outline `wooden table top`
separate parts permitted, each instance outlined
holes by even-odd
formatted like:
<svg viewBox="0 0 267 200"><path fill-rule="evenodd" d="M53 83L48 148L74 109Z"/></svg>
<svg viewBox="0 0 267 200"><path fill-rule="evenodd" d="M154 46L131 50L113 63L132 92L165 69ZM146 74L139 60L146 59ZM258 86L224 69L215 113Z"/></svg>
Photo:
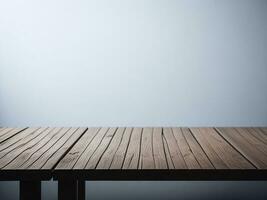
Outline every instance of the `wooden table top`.
<svg viewBox="0 0 267 200"><path fill-rule="evenodd" d="M80 128L59 127L55 128L47 127L31 128L0 128L0 179L18 179L22 177L39 176L49 180L52 176L56 179L64 177L73 176L88 179L111 180L115 179L122 180L177 180L181 179L185 180L226 179L267 179L267 128L161 128L142 128L138 127L130 128L117 127L105 128Z"/></svg>

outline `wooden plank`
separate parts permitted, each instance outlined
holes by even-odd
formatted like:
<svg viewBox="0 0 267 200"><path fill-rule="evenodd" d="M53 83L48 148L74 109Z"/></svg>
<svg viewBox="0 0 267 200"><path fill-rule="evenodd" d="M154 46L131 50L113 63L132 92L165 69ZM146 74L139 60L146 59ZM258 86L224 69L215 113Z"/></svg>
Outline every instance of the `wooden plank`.
<svg viewBox="0 0 267 200"><path fill-rule="evenodd" d="M5 130L7 127L1 127L0 130L0 134L1 136L1 132Z"/></svg>
<svg viewBox="0 0 267 200"><path fill-rule="evenodd" d="M167 145L170 153L170 156L172 160L173 166L174 164L175 169L187 169L187 167L180 150L178 145L174 136L171 128L163 128L163 137L165 138L166 142Z"/></svg>
<svg viewBox="0 0 267 200"><path fill-rule="evenodd" d="M190 128L191 131L193 135L201 146L205 153L208 157L211 162L212 162L213 166L217 169L228 169L228 167L216 152L216 148L214 149L213 147L207 139L207 137L205 137L205 131L202 131L205 129L197 128Z"/></svg>
<svg viewBox="0 0 267 200"><path fill-rule="evenodd" d="M262 127L260 128L259 128L266 136L267 134L267 127Z"/></svg>
<svg viewBox="0 0 267 200"><path fill-rule="evenodd" d="M28 128L24 130L17 128L4 128L0 129L0 138L7 138L0 144L0 170L8 170L25 169L23 170L57 169L133 169L137 170L146 169L212 169L253 169L257 168L262 169L267 169L267 135L266 128L220 128L216 129L212 128L149 128L83 128Z"/></svg>
<svg viewBox="0 0 267 200"><path fill-rule="evenodd" d="M138 167L139 159L140 155L140 151L142 134L142 128L134 128L132 134L131 139L130 137L130 142L128 147L122 169L137 169Z"/></svg>
<svg viewBox="0 0 267 200"><path fill-rule="evenodd" d="M153 128L144 128L143 131L142 135L141 148L140 158L139 165L139 169L154 169L155 167L155 165L153 153L152 139L153 135Z"/></svg>
<svg viewBox="0 0 267 200"><path fill-rule="evenodd" d="M224 138L219 135L217 131L213 128L203 128L202 130L206 133L205 136L211 145L215 150L217 154L224 162L230 169L251 169L255 168L244 156L230 145Z"/></svg>
<svg viewBox="0 0 267 200"><path fill-rule="evenodd" d="M24 151L14 159L14 160L4 167L4 169L21 169L21 165L22 167L24 163L35 157L33 156L35 153L39 154L43 151L41 151L42 147L43 147L49 143L49 141L52 141L57 138L55 137L57 136L60 129L61 128L51 128L47 135L33 145L28 147L26 147L28 148ZM23 170L23 167L22 168Z"/></svg>
<svg viewBox="0 0 267 200"><path fill-rule="evenodd" d="M14 129L15 128L8 127L6 128L2 128L0 131L0 137L1 137L10 131Z"/></svg>
<svg viewBox="0 0 267 200"><path fill-rule="evenodd" d="M0 168L2 168L6 166L8 164L14 159L27 149L32 147L37 143L43 139L51 130L51 128L45 129L47 128L41 128L39 133L37 135L37 136L33 138L29 141L25 142L18 146L17 146L11 150L8 148L0 152ZM35 131L37 132L39 131Z"/></svg>
<svg viewBox="0 0 267 200"><path fill-rule="evenodd" d="M87 163L85 168L88 169L95 169L102 156L108 147L112 140L116 132L117 128L113 127L109 129L107 133L104 137L100 144Z"/></svg>
<svg viewBox="0 0 267 200"><path fill-rule="evenodd" d="M261 152L244 139L236 129L232 128L218 128L217 130L219 131L222 137L223 137L233 146L241 153L242 153L244 157L245 157L258 168L261 169L263 169L267 167L267 157Z"/></svg>
<svg viewBox="0 0 267 200"><path fill-rule="evenodd" d="M166 155L163 142L163 129L161 128L153 128L153 136L152 140L153 144L153 153L155 164L155 168L158 169L168 169L168 167Z"/></svg>
<svg viewBox="0 0 267 200"><path fill-rule="evenodd" d="M20 132L26 129L27 128L14 128L9 131L3 134L1 134L0 139L0 143L4 142L6 140L11 138Z"/></svg>
<svg viewBox="0 0 267 200"><path fill-rule="evenodd" d="M44 153L42 155L38 160L31 165L28 169L53 169L55 166L70 149L83 134L86 130L86 128L65 128L69 130L50 148Z"/></svg>
<svg viewBox="0 0 267 200"><path fill-rule="evenodd" d="M108 132L109 128L101 128L100 130L90 143L82 154L79 158L75 164L73 168L76 169L84 169L88 161L91 157L101 142L103 138L106 134Z"/></svg>
<svg viewBox="0 0 267 200"><path fill-rule="evenodd" d="M163 139L163 143L165 154L166 152L166 158L168 166L168 169L175 169L174 165L172 161L170 153L166 139L163 135L162 137Z"/></svg>
<svg viewBox="0 0 267 200"><path fill-rule="evenodd" d="M72 169L79 158L80 157L96 135L100 129L101 128L89 128L79 140L74 146L68 153L59 163L56 167L56 169Z"/></svg>
<svg viewBox="0 0 267 200"><path fill-rule="evenodd" d="M15 128L7 127L5 128L1 128L0 133L0 137L1 137L13 129Z"/></svg>
<svg viewBox="0 0 267 200"><path fill-rule="evenodd" d="M25 167L25 168L34 170L38 169L42 169L42 168L48 161L57 151L72 135L76 130L77 132L77 128L63 127L59 132L60 135L62 135L59 140L58 140L54 143L45 151L40 153L38 157L38 159L26 166ZM43 169L51 169L52 167L50 166L46 168ZM53 160L52 162L54 162Z"/></svg>
<svg viewBox="0 0 267 200"><path fill-rule="evenodd" d="M267 156L267 148L266 144L262 141L260 140L256 137L250 132L249 131L247 128L236 128L236 129L239 133L240 135L244 137L244 139L260 151Z"/></svg>
<svg viewBox="0 0 267 200"><path fill-rule="evenodd" d="M179 147L179 148L184 159L186 164L189 169L199 169L201 168L193 153L190 148L183 134L183 132L181 128L172 128L173 134Z"/></svg>
<svg viewBox="0 0 267 200"><path fill-rule="evenodd" d="M264 143L267 144L267 134L264 134L260 128L247 128L247 129L252 135L260 140Z"/></svg>
<svg viewBox="0 0 267 200"><path fill-rule="evenodd" d="M114 158L116 152L121 143L125 129L126 128L118 128L110 144L107 149L104 153L96 167L98 169L109 169Z"/></svg>
<svg viewBox="0 0 267 200"><path fill-rule="evenodd" d="M134 128L126 128L125 132L124 132L122 140L114 156L111 164L110 169L121 169L126 155L127 149L129 145L130 140L133 129Z"/></svg>
<svg viewBox="0 0 267 200"><path fill-rule="evenodd" d="M70 128L55 128L54 130L56 133L48 142L37 151L32 154L30 158L23 163L24 164L20 166L19 169L27 169L32 165L47 151L57 142L64 136L69 129Z"/></svg>
<svg viewBox="0 0 267 200"><path fill-rule="evenodd" d="M9 140L7 140L1 143L0 148L0 152L9 148L9 149L16 148L14 147L24 144L22 143L26 143L32 139L32 138L37 137L41 130L41 132L45 129L35 128L29 128L25 130L16 135Z"/></svg>
<svg viewBox="0 0 267 200"><path fill-rule="evenodd" d="M187 128L182 128L182 131L185 138L187 142L190 147L190 148L194 155L200 165L202 169L214 169L213 165L212 164L203 150L199 144L193 136L189 129Z"/></svg>

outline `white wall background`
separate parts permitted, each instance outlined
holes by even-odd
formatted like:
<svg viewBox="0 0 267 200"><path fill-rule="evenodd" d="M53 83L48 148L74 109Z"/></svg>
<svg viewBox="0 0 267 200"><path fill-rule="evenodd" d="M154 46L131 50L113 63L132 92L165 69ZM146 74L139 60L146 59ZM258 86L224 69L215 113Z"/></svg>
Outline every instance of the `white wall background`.
<svg viewBox="0 0 267 200"><path fill-rule="evenodd" d="M194 0L183 1L161 0L46 0L9 0L0 2L0 125L9 126L37 125L63 126L153 126L169 125L190 126L252 126L260 126L267 125L267 0L225 0L221 1L209 0L202 1Z"/></svg>

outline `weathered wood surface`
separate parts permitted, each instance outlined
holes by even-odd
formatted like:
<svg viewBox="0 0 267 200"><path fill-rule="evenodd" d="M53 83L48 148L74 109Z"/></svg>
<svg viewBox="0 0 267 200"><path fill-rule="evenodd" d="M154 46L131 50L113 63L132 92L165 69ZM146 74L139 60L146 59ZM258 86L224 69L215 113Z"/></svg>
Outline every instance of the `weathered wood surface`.
<svg viewBox="0 0 267 200"><path fill-rule="evenodd" d="M38 170L45 169L52 170L56 165L71 148L75 143L83 134L87 129L85 128L43 128L28 128L21 131L21 129L14 131L18 133L12 137L0 143L0 167L1 171L10 170Z"/></svg>
<svg viewBox="0 0 267 200"><path fill-rule="evenodd" d="M47 127L33 128L0 128L0 171L13 170L81 170L139 170L199 170L204 169L213 170L220 169L224 170L249 169L255 170L262 169L267 169L267 128L172 128L150 127L142 128L138 127L85 128L81 128L59 127L55 128Z"/></svg>
<svg viewBox="0 0 267 200"><path fill-rule="evenodd" d="M267 169L267 133L265 128L159 128L152 128L89 128L85 134L80 139L58 164L55 169L57 170L68 169L119 169L123 170L130 169L140 170L145 169L159 170L200 169L227 169Z"/></svg>

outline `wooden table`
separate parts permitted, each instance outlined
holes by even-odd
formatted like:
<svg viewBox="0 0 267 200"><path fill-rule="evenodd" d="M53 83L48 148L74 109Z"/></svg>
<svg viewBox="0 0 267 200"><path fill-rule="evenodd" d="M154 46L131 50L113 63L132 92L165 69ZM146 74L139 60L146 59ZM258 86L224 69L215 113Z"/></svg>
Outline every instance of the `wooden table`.
<svg viewBox="0 0 267 200"><path fill-rule="evenodd" d="M267 180L267 128L161 128L157 127L151 128L117 128L113 127L109 128L42 128L0 128L0 180L20 180L20 199L41 199L41 181L53 179L58 181L58 195L60 200L77 199L81 200L85 198L85 180L92 180Z"/></svg>

